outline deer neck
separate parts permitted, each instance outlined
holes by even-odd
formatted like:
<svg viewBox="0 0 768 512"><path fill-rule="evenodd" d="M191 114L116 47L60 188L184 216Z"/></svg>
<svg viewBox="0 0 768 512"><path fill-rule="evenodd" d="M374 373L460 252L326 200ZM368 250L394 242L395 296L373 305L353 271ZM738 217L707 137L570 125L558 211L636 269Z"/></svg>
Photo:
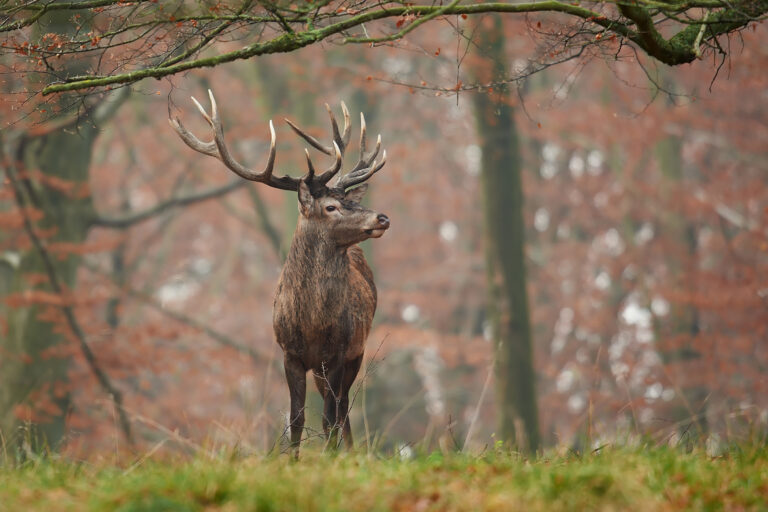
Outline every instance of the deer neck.
<svg viewBox="0 0 768 512"><path fill-rule="evenodd" d="M308 222L304 219L300 218L293 237L285 265L294 271L321 279L332 276L336 279L348 272L350 263L346 247L336 245L329 237L327 231Z"/></svg>

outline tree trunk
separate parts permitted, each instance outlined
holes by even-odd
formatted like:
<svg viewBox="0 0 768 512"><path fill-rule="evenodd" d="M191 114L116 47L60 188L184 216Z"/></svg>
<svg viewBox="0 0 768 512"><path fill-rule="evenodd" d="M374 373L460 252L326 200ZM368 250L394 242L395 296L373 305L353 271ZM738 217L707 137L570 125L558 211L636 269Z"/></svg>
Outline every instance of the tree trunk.
<svg viewBox="0 0 768 512"><path fill-rule="evenodd" d="M0 341L0 430L8 447L22 442L33 451L56 449L61 442L65 432L65 419L71 404L71 396L67 373L73 352L78 348L57 305L38 303L6 308L7 331ZM22 135L17 146L6 148L7 157L15 159L24 171L39 172L39 176L21 176L27 205L41 212L41 218L34 222L35 230L48 246L53 243L80 244L85 240L94 212L92 198L87 191L92 150L98 131L91 117L82 116L74 122L37 136ZM53 292L43 259L34 246L16 252L12 278L1 283L0 295L17 294L32 291ZM81 255L70 254L51 254L54 270L62 286L69 290L74 286ZM65 34L75 29L69 21L72 12L46 15L46 30ZM71 70L74 74L84 71L87 61L72 61ZM20 431L19 426L28 426L28 432ZM62 97L62 105L66 104L67 98Z"/></svg>
<svg viewBox="0 0 768 512"><path fill-rule="evenodd" d="M74 347L74 341L68 339L68 331L56 306L38 304L27 307L12 308L7 311L8 331L1 343L3 356L0 362L0 429L6 438L28 441L32 449L57 448L64 434L64 420L70 405L70 393L67 374L71 358L69 347ZM39 171L44 178L57 178L75 186L71 190L82 191L87 186L92 146L97 132L91 123L85 122L76 127L61 129L27 141L17 155L27 171ZM78 244L84 242L93 213L93 204L90 196L74 195L34 177L25 181L26 195L31 205L40 211L43 217L35 223L37 231L53 233L46 239L47 244L62 243ZM52 292L49 282L41 276L47 276L45 265L38 251L31 247L20 254L19 262L7 291L17 293L33 290ZM72 289L81 257L73 254L52 257L56 273L63 285ZM18 426L23 419L33 429L19 437ZM32 276L39 282L32 286L29 280Z"/></svg>
<svg viewBox="0 0 768 512"><path fill-rule="evenodd" d="M673 304L668 318L663 321L663 330L658 341L658 349L664 364L673 364L680 363L682 368L701 359L702 355L696 347L696 339L700 330L699 312L692 300L687 303ZM683 276L686 281L676 284L693 297L696 293L693 283L689 281L696 270L697 260L697 228L695 223L672 209L662 217L662 229L674 241L681 244L672 250L668 256L668 264L672 269L672 276ZM706 401L711 391L705 386L689 382L697 376L695 371L690 373L683 371L672 375L673 382L682 394L677 401L678 405L671 411L671 421L678 425L677 429L689 436L705 436L708 431L706 412ZM661 194L671 205L680 186L686 179L683 167L682 150L683 142L679 136L671 135L657 143L656 153L660 169L670 187L662 187ZM664 338L684 339L682 346L678 340L672 349Z"/></svg>
<svg viewBox="0 0 768 512"><path fill-rule="evenodd" d="M493 91L474 95L473 100L482 153L482 184L484 204L489 311L495 345L497 393L501 440L518 445L519 449L534 451L540 447L540 440L526 280L526 269L524 255L524 227L521 159L510 90L498 86ZM483 55L472 63L472 72L477 80L486 83L505 76L504 64L506 60L502 22L499 16L484 18L478 32L478 46Z"/></svg>

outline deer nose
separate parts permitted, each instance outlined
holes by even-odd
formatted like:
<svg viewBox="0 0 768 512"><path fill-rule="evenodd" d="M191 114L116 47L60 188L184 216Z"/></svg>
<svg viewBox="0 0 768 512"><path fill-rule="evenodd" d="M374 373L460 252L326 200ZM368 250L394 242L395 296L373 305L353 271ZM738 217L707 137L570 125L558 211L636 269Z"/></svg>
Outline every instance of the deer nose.
<svg viewBox="0 0 768 512"><path fill-rule="evenodd" d="M385 228L389 226L390 222L390 221L387 215L383 214L378 214L377 219L380 225Z"/></svg>

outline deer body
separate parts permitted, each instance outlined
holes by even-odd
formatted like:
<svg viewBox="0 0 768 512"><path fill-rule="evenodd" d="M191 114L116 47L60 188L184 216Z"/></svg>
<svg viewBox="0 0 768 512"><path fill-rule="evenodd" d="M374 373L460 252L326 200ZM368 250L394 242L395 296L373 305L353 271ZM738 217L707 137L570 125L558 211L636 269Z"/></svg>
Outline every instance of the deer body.
<svg viewBox="0 0 768 512"><path fill-rule="evenodd" d="M288 121L292 129L318 150L335 157L334 166L317 176L307 151L308 173L302 178L272 176L275 153L275 134L270 121L272 137L268 164L260 174L247 169L233 159L226 147L214 97L209 91L212 107L211 116L193 99L214 131L214 141L204 143L184 129L177 118L170 122L187 145L200 152L220 159L234 172L244 178L265 183L276 188L297 191L300 215L288 255L279 279L273 307L273 326L277 342L283 350L285 371L290 395L290 438L296 456L303 431L307 372L312 371L316 385L324 400L323 427L330 444L334 447L340 430L348 448L353 445L348 416L350 389L360 369L366 339L371 327L377 299L373 275L358 245L362 240L381 237L391 224L387 216L364 207L359 203L367 188L365 181L382 168L386 160L386 151L380 162L375 161L381 145L380 136L371 155L365 155L366 136L365 122L361 113L360 159L352 170L338 178L334 186L326 185L340 170L343 152L349 141L349 114L342 102L345 122L344 131L340 133L332 112L328 107L333 133L333 146L325 146Z"/></svg>
<svg viewBox="0 0 768 512"><path fill-rule="evenodd" d="M324 400L323 427L327 436L332 426L341 427L344 441L351 448L353 441L348 419L349 392L362 363L365 341L370 329L376 305L376 292L372 274L358 246L341 249L313 245L314 240L298 231L292 243L291 251L282 272L276 293L273 312L273 323L276 339L284 353L284 363L291 400L291 441L294 446L299 443L304 422L304 408L307 370L315 375L315 383ZM335 435L329 440L335 444Z"/></svg>
<svg viewBox="0 0 768 512"><path fill-rule="evenodd" d="M360 358L363 354L365 340L369 332L376 305L376 290L372 274L358 246L340 250L330 250L316 246L302 234L297 233L292 244L292 248L281 274L275 297L273 312L273 324L277 343L281 346L286 356L300 361L305 368L319 375L328 370L328 365L336 359L345 362Z"/></svg>

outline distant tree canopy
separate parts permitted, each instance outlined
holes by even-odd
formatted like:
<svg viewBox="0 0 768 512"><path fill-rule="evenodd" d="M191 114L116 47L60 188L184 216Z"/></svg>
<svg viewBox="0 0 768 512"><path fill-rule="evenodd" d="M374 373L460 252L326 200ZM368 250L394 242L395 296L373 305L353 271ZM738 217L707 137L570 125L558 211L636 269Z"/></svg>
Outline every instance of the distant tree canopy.
<svg viewBox="0 0 768 512"><path fill-rule="evenodd" d="M44 95L67 91L83 91L129 84L148 78L161 78L194 69L267 54L291 52L316 43L392 45L426 22L441 19L457 28L466 17L486 13L526 14L539 13L529 24L529 30L542 41L534 64L524 71L530 73L553 63L579 57L589 50L618 58L625 47L640 51L662 63L677 66L714 53L724 59L732 49L729 38L754 23L761 22L768 12L768 0L645 0L590 2L548 0L531 2L425 2L424 6L414 2L201 0L190 1L126 0L88 0L80 1L13 1L0 3L0 57L4 74L38 76L39 91ZM67 16L72 26L66 34L50 30L50 19ZM86 63L73 73L72 58ZM474 87L457 83L455 90Z"/></svg>

